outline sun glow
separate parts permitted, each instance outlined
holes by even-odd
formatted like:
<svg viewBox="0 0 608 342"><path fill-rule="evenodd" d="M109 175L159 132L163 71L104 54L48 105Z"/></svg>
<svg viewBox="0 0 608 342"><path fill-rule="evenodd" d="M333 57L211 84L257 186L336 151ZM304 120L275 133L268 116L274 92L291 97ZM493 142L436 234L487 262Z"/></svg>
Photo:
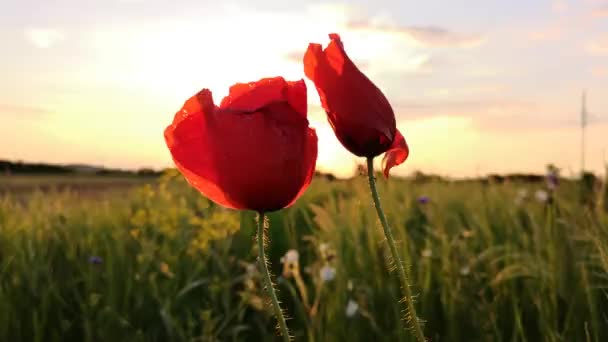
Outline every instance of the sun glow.
<svg viewBox="0 0 608 342"><path fill-rule="evenodd" d="M101 140L106 148L113 148L122 165L134 160L140 161L142 151L150 151L144 161L159 165L153 160L164 160L167 167L171 164L162 142L162 131L185 100L204 87L210 89L217 104L227 94L230 86L237 82L249 82L264 77L280 75L289 80L304 78L301 61L308 42L328 43L327 32L338 32L350 36L345 28L346 14L337 6L320 16L314 10L305 15L287 12L280 15L233 7L217 8L218 13L211 14L204 20L198 18L108 29L101 29L85 34L85 42L95 53L95 58L84 66L78 74L72 75L76 82L96 88L112 89L111 93L96 92L77 97L70 97L58 102L59 118L53 126L57 135L70 137L70 141L95 150ZM311 111L310 118L311 124L317 131L321 146L318 164L320 170L334 172L343 176L352 175L355 161L339 144L319 107L320 101L311 81L306 80ZM366 34L359 37L365 43L353 45L352 52L363 60L374 60L386 55L391 47L389 42ZM77 127L98 127L95 134ZM116 122L117 118L121 129L116 130Z"/></svg>
<svg viewBox="0 0 608 342"><path fill-rule="evenodd" d="M57 12L41 23L8 21L8 30L0 29L0 37L8 48L0 67L0 127L11 127L0 134L0 158L47 162L104 164L114 167L167 167L173 165L162 137L165 128L185 100L203 88L211 88L215 101L219 103L233 83L254 81L263 77L282 76L290 80L305 78L301 59L310 41L326 45L330 31L340 34L350 57L386 95L396 112L399 127L412 148L408 162L392 172L405 175L415 169L454 175L473 175L477 172L542 171L549 161L565 168L578 165L578 101L574 93L583 86L589 89L591 120L588 129L587 153L589 167L604 172L605 122L606 64L580 56L566 68L537 59L544 54L560 55L559 46L580 46L580 54L596 55L604 45L603 35L588 29L591 38L582 42L562 35L556 51L542 44L528 44L529 30L543 27L524 27L504 33L488 32L474 22L431 23L433 16L414 19L406 13L390 13L343 4L302 5L271 7L214 3L191 4L185 12L166 2L121 1L119 5L93 4L85 10L92 20L66 20ZM319 137L318 170L349 176L359 160L342 148L328 124L312 82L305 80L308 87L309 118ZM514 48L521 49L522 58L507 58ZM467 44L474 37L482 38L483 44ZM157 14L163 7L167 12L160 21ZM540 81L560 86L535 86ZM575 78L568 73L579 68Z"/></svg>

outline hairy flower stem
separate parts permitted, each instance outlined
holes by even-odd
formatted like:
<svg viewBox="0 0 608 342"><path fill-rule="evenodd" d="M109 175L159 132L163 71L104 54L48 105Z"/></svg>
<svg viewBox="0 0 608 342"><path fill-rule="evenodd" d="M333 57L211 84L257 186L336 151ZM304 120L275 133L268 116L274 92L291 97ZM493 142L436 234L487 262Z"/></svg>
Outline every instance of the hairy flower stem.
<svg viewBox="0 0 608 342"><path fill-rule="evenodd" d="M288 342L290 341L290 337L289 332L284 315L277 298L268 267L268 261L265 252L265 245L266 241L265 230L268 224L268 220L264 213L258 213L257 222L257 237L258 251L259 255L258 260L262 273L265 287L271 298L272 305L278 324L279 331L283 338L283 341Z"/></svg>
<svg viewBox="0 0 608 342"><path fill-rule="evenodd" d="M367 167L369 184L376 211L379 218L392 255L392 257L399 274L402 290L403 290L407 307L409 322L416 338L420 342L425 342L426 340L424 334L417 316L414 301L408 280L408 277L404 266L399 255L391 229L388 224L380 202L377 190L376 185L373 167L373 158L369 157L367 160Z"/></svg>

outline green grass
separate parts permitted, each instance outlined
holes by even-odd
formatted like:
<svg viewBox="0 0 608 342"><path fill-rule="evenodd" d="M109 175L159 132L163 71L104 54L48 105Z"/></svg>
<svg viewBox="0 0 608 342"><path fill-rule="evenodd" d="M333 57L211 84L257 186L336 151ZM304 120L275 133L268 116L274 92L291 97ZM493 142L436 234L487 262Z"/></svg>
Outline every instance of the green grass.
<svg viewBox="0 0 608 342"><path fill-rule="evenodd" d="M153 183L156 181L156 177L128 175L105 175L101 176L93 174L39 174L35 175L0 175L0 196L4 193L10 193L14 195L19 195L22 197L36 191L48 192L67 191L72 191L84 197L99 197L108 192L122 192L136 186Z"/></svg>
<svg viewBox="0 0 608 342"><path fill-rule="evenodd" d="M75 185L80 184L88 185L93 184L113 182L120 183L131 184L139 182L144 182L148 180L146 177L130 176L115 176L111 175L107 176L100 176L93 174L76 174L48 175L42 174L40 175L13 175L9 176L5 175L0 175L0 185L8 186L11 185L21 185L30 187L43 185L47 186L57 184L71 184Z"/></svg>
<svg viewBox="0 0 608 342"><path fill-rule="evenodd" d="M167 174L160 183L149 184L125 193L86 199L73 192L33 192L24 200L6 193L0 200L0 341L275 341L279 338L255 267L255 213L230 211L218 207L191 189L177 174ZM524 186L532 192L544 185L461 183L436 183L416 184L400 179L378 182L380 196L412 279L419 316L425 320L424 331L434 341L608 341L608 215L601 200L594 206L579 205L577 184L565 182L557 191L553 204L539 203L533 197L516 204L517 191ZM368 192L365 176L346 181L331 182L318 177L295 206L271 215L268 253L281 301L289 316L288 324L297 341L413 341L412 335L402 327L403 307L395 300L400 294L397 276L387 270L390 256ZM301 252L298 268L285 273L279 258L290 248ZM328 264L336 268L336 278L325 283L319 278L320 269ZM359 307L351 318L345 313L350 300ZM415 201L419 195L430 196L431 202L424 205ZM92 256L102 257L99 264L89 262Z"/></svg>

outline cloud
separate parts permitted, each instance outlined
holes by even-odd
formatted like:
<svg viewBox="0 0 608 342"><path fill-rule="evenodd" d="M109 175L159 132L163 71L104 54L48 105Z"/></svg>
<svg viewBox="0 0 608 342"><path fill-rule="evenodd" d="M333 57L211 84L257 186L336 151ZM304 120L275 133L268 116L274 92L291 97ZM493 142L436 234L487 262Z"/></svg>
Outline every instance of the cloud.
<svg viewBox="0 0 608 342"><path fill-rule="evenodd" d="M28 129L32 129L32 123L43 122L53 114L53 112L43 108L32 106L25 106L13 104L4 104L0 103L0 121L5 125L11 128L13 124L19 125L22 124L28 125Z"/></svg>
<svg viewBox="0 0 608 342"><path fill-rule="evenodd" d="M446 47L469 48L479 46L485 42L485 38L478 34L465 34L454 32L438 26L401 26L377 23L367 20L358 20L347 22L346 28L353 30L362 30L380 32L399 35L417 44L427 47Z"/></svg>
<svg viewBox="0 0 608 342"><path fill-rule="evenodd" d="M298 50L294 50L284 55L284 57L287 61L301 65L303 62L303 57L305 53L305 51ZM370 66L370 63L366 61L356 60L357 59L353 60L353 61L358 68L363 71L367 70Z"/></svg>
<svg viewBox="0 0 608 342"><path fill-rule="evenodd" d="M0 114L5 115L19 116L23 117L23 116L31 118L38 118L49 114L51 112L42 108L30 106L25 106L9 104L0 104Z"/></svg>
<svg viewBox="0 0 608 342"><path fill-rule="evenodd" d="M65 37L63 33L57 30L51 29L31 28L24 31L25 38L32 44L36 47L42 49L51 47L57 43L65 39Z"/></svg>
<svg viewBox="0 0 608 342"><path fill-rule="evenodd" d="M568 112L564 112L563 108L559 108L551 105L526 100L503 98L460 101L453 101L449 100L441 101L411 102L403 102L394 104L394 110L397 117L401 119L414 120L425 120L440 117L458 118L469 121L472 126L482 131L503 132L514 132L551 129L577 126L576 115L570 117Z"/></svg>
<svg viewBox="0 0 608 342"><path fill-rule="evenodd" d="M608 67L594 67L590 69L592 76L600 78L607 77L608 77Z"/></svg>
<svg viewBox="0 0 608 342"><path fill-rule="evenodd" d="M486 100L464 100L460 101L448 100L431 100L423 102L402 102L395 104L395 113L402 113L406 116L420 117L437 116L455 116L471 118L475 118L487 116L500 116L504 114L509 114L532 111L536 107L535 103L527 101L508 99L488 99Z"/></svg>
<svg viewBox="0 0 608 342"><path fill-rule="evenodd" d="M305 51L297 50L299 51L291 51L286 54L285 55L285 59L286 59L291 62L298 63L302 63Z"/></svg>
<svg viewBox="0 0 608 342"><path fill-rule="evenodd" d="M592 17L597 18L607 18L608 16L608 4L603 6L595 8L591 12Z"/></svg>
<svg viewBox="0 0 608 342"><path fill-rule="evenodd" d="M568 3L564 0L553 0L551 4L551 8L553 12L560 13L566 12L567 11L569 7Z"/></svg>
<svg viewBox="0 0 608 342"><path fill-rule="evenodd" d="M530 32L528 35L529 40L537 42L542 41L553 41L558 40L562 38L563 32L561 28L556 26L552 26L554 27L550 27L543 29L539 30Z"/></svg>
<svg viewBox="0 0 608 342"><path fill-rule="evenodd" d="M608 55L608 34L604 34L601 36L599 36L587 43L586 48L587 52L592 55L597 56L601 56Z"/></svg>

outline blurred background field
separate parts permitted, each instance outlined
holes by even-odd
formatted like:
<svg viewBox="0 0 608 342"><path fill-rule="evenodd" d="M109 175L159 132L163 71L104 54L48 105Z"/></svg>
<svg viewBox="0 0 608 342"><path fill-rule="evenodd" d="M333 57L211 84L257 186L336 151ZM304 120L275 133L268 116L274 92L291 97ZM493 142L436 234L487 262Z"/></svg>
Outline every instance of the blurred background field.
<svg viewBox="0 0 608 342"><path fill-rule="evenodd" d="M274 324L255 265L257 253L254 246L255 214L221 209L190 188L176 171L167 171L161 176L54 175L50 176L0 175L0 341L277 341ZM412 178L393 178L387 182L378 176L381 196L413 280L419 314L425 321L425 332L432 341L604 341L608 339L608 205L605 181L592 178L585 187L578 181L562 179L553 194L542 177L534 182L494 179L449 181L418 175ZM281 300L290 318L288 323L298 341L412 341L411 335L403 329L401 306L393 300L399 296L397 278L386 269L390 259L369 195L365 176L342 180L319 174L303 197L293 207L270 215L270 258Z"/></svg>
<svg viewBox="0 0 608 342"><path fill-rule="evenodd" d="M316 1L242 0L214 1L114 0L94 1L62 0L0 1L0 291L0 341L279 341L256 267L255 214L223 210L190 188L175 170L162 133L186 99L207 87L218 104L233 84L279 75L293 81L303 78L308 88L307 118L319 137L316 170L335 175L319 174L295 206L271 215L269 256L295 341L413 341L403 328L397 276L387 270L391 261L364 176L351 177L360 160L338 142L314 85L303 73L303 56L310 42L327 45L329 33L339 33L352 62L385 94L412 152L403 166L392 169L390 182L378 177L380 195L412 279L419 313L430 341L608 342L608 142L608 0L466 1L374 0ZM554 191L542 169L550 161L563 171ZM417 173L412 170L441 175L460 181Z"/></svg>

